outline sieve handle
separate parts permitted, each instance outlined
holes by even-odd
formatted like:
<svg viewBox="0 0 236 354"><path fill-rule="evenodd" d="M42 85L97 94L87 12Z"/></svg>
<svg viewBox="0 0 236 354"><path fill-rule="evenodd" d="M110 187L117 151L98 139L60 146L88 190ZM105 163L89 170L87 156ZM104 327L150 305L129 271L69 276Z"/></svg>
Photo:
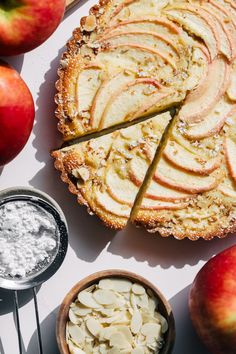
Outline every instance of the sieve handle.
<svg viewBox="0 0 236 354"><path fill-rule="evenodd" d="M20 327L19 312L19 306L18 295L17 291L14 291L14 303L15 307L16 321L17 331L18 337L19 349L19 353L22 354L23 354L22 348L21 331Z"/></svg>
<svg viewBox="0 0 236 354"><path fill-rule="evenodd" d="M15 306L16 322L18 338L19 348L19 354L23 354L22 345L22 340L20 324L19 313L19 309L18 292L16 291L14 291L14 302ZM39 353L42 354L43 354L42 338L41 333L39 317L38 305L37 300L37 296L36 289L35 287L32 289L33 293L34 303L36 320L37 326L37 330L39 349Z"/></svg>
<svg viewBox="0 0 236 354"><path fill-rule="evenodd" d="M35 286L32 290L33 292L34 302L35 312L37 327L38 342L39 346L39 353L42 354L43 354L42 338L40 325L39 314L38 308L37 297L36 289Z"/></svg>

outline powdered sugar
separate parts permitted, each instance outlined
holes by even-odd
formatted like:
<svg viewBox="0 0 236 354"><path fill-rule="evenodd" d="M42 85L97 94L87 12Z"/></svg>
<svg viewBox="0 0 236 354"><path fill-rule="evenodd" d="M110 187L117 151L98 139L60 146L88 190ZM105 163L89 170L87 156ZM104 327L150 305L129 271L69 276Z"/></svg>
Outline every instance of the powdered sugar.
<svg viewBox="0 0 236 354"><path fill-rule="evenodd" d="M23 277L36 270L36 271L45 266L50 262L57 247L57 226L56 222L51 214L39 206L30 202L22 201L12 201L5 204L0 207L0 276Z"/></svg>

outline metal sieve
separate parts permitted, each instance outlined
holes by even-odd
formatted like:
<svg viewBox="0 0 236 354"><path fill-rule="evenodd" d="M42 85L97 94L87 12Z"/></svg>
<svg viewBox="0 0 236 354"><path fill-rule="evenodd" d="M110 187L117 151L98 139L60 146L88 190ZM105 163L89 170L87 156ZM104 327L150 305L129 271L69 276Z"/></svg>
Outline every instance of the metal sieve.
<svg viewBox="0 0 236 354"><path fill-rule="evenodd" d="M34 302L39 348L39 353L43 354L42 338L41 333L38 306L37 300L36 287L48 280L60 267L66 255L68 244L68 230L65 217L61 209L55 201L46 194L34 189L18 187L6 190L0 192L0 207L5 204L12 201L27 201L40 207L52 215L57 225L57 246L50 262L41 267L40 269L23 278L12 278L0 276L0 288L14 291L14 301L19 348L19 354L23 353L22 346L20 320L19 315L18 290L32 289Z"/></svg>

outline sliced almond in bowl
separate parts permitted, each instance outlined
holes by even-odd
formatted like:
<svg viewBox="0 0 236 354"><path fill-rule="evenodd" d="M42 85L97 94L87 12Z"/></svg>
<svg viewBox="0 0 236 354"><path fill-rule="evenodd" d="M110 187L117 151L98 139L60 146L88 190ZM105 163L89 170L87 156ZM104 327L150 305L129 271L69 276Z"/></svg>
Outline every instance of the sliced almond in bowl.
<svg viewBox="0 0 236 354"><path fill-rule="evenodd" d="M61 307L58 318L57 327L57 338L61 354L68 354L79 353L131 353L135 354L150 353L170 354L173 346L174 338L174 321L170 306L158 290L150 283L146 279L129 272L116 270L100 272L86 278L76 285L66 297ZM80 316L80 311L85 309L86 307L90 312L82 311ZM64 331L67 327L67 335L65 339ZM81 299L83 303L79 303Z"/></svg>

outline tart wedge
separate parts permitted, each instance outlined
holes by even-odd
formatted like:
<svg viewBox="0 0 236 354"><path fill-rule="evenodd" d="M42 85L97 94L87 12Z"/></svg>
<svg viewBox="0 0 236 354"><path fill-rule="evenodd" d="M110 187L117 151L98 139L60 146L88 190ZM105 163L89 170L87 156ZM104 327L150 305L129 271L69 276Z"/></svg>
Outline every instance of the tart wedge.
<svg viewBox="0 0 236 354"><path fill-rule="evenodd" d="M201 154L201 149L205 150L207 145L208 137L192 151L187 150L188 145L181 145L182 152L183 162L181 167L178 158L179 146L175 140L176 126L178 123L178 118L176 123L168 133L164 149L160 150L160 154L156 156L152 169L152 174L143 189L132 212L131 220L136 224L144 226L150 232L158 232L164 237L172 235L178 239L189 238L196 241L199 238L210 239L216 236L223 237L229 233L236 230L235 220L236 216L236 189L235 170L236 142L235 144L236 130L235 128L236 118L234 113L229 121L220 132L215 143L219 146L216 152L214 144L208 144L208 150L205 156ZM163 186L168 187L168 204L164 208L159 204L160 198L160 190L155 186L155 182L161 183ZM202 176L202 169L195 169L197 161L192 158L194 157L203 158L206 162L205 167L210 166L212 162L218 160L213 169L209 169L206 176ZM176 195L176 191L187 194L185 195ZM191 166L192 173L189 174L189 166ZM166 164L166 156L170 162ZM173 148L176 152L177 158L173 152ZM211 155L216 157L210 159ZM214 181L211 185L212 178ZM172 204L169 203L172 199Z"/></svg>
<svg viewBox="0 0 236 354"><path fill-rule="evenodd" d="M124 129L118 130L112 133L67 147L53 152L52 155L55 159L55 166L61 173L62 180L67 183L71 192L77 195L78 202L86 207L101 218L105 224L116 229L123 228L126 224L129 218L131 210L137 194L154 156L157 147L164 131L171 118L170 113L164 113L153 118Z"/></svg>

